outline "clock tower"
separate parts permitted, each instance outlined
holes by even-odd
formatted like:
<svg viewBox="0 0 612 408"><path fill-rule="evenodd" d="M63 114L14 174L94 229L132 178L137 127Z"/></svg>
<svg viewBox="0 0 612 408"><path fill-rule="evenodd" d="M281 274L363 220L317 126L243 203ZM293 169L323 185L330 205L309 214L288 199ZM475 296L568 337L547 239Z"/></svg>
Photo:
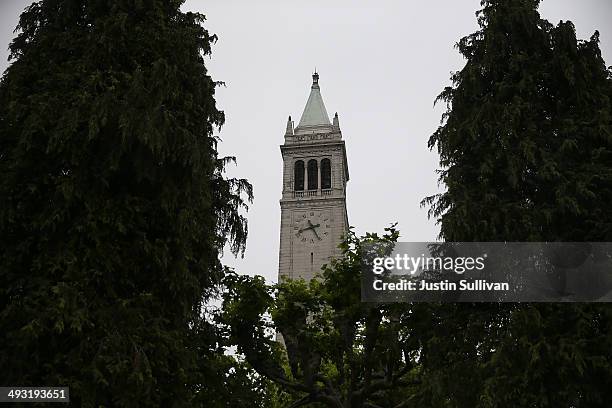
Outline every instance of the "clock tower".
<svg viewBox="0 0 612 408"><path fill-rule="evenodd" d="M283 143L280 147L283 160L283 182L282 197L280 201L281 213L279 266L279 281L284 278L311 280L332 257L340 255L338 245L348 230L348 220L346 204L346 186L349 176L345 145L339 125L337 112L331 123L322 99L319 84L319 76L315 71L309 97L298 125L294 129L294 123L289 116Z"/></svg>

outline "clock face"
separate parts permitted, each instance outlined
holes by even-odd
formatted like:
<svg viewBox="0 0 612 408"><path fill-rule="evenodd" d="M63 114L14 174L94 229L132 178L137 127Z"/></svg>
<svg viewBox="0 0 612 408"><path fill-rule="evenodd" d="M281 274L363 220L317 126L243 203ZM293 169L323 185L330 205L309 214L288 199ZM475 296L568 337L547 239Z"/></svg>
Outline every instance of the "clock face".
<svg viewBox="0 0 612 408"><path fill-rule="evenodd" d="M316 245L327 240L331 232L330 220L328 216L320 211L314 210L296 214L293 231L296 239L300 242L304 244Z"/></svg>

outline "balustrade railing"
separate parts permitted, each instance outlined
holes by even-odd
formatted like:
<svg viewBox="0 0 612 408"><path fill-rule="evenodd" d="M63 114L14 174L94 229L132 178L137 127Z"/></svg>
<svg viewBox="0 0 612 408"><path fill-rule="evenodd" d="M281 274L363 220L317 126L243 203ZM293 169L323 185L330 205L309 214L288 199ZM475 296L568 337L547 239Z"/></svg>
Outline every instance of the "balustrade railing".
<svg viewBox="0 0 612 408"><path fill-rule="evenodd" d="M333 190L331 189L325 189L321 190L314 190L298 191L294 191L293 193L293 197L296 198L311 197L320 195L323 196L328 196L332 195Z"/></svg>

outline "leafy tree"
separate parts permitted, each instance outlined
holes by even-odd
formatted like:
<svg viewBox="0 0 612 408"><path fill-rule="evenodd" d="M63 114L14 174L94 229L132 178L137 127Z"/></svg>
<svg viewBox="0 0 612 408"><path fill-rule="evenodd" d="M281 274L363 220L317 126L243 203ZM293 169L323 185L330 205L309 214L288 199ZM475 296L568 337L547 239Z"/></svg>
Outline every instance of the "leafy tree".
<svg viewBox="0 0 612 408"><path fill-rule="evenodd" d="M224 272L218 256L227 243L235 254L243 252L247 232L246 221L239 212L252 197L251 187L245 180L227 179L223 174L225 165L233 158L219 158L213 131L224 123L224 114L216 108L214 95L216 84L208 74L202 58L210 53L215 38L202 25L204 15L181 12L179 0L44 0L31 4L20 17L19 33L10 46L12 62L0 82L0 316L0 384L69 386L72 400L77 406L192 406L197 399L203 402L202 373L215 368L218 343L200 311L204 302L216 290Z"/></svg>
<svg viewBox="0 0 612 408"><path fill-rule="evenodd" d="M211 408L257 407L262 408L282 408L287 396L281 392L274 383L256 373L249 364L222 350L210 355L204 355L205 360L201 363L205 369L200 372L196 397L192 402L193 406L199 406Z"/></svg>
<svg viewBox="0 0 612 408"><path fill-rule="evenodd" d="M599 49L597 31L588 41L578 41L572 22L560 22L556 27L540 17L537 11L539 0L485 0L478 16L480 30L459 40L458 49L467 60L464 69L452 75L452 86L446 88L439 97L448 107L440 127L429 140L429 146L438 150L442 167L440 181L446 185L446 192L423 200L441 226L441 238L450 241L610 241L612 237L612 135L612 75L605 65ZM492 327L486 320L498 323L497 338L489 340L489 355L475 371L462 372L460 359L448 358L448 369L459 381L476 380L481 391L473 404L448 406L525 407L604 407L609 400L612 387L612 311L608 305L552 304L535 305L524 304L501 307L496 318L473 314L479 308L473 305L441 305L436 314L448 309L486 330ZM451 328L449 333L460 334Z"/></svg>
<svg viewBox="0 0 612 408"><path fill-rule="evenodd" d="M422 348L417 336L418 327L414 324L419 317L403 305L381 305L361 302L361 261L367 246L396 242L398 231L392 226L382 237L372 233L358 239L352 231L342 245L343 256L324 267L321 278L308 281L285 281L276 286L268 286L261 277L230 275L226 277L228 291L223 294L224 302L220 322L227 327L229 337L249 364L261 374L296 396L290 407L314 406L342 408L407 407L417 403L407 398L420 383L419 352ZM282 346L274 337L276 329L282 336Z"/></svg>

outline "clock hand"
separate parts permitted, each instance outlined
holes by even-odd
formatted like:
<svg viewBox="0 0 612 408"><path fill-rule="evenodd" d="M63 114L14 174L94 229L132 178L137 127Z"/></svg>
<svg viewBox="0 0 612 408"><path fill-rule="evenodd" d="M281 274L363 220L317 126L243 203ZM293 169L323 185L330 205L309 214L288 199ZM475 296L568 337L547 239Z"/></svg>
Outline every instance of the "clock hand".
<svg viewBox="0 0 612 408"><path fill-rule="evenodd" d="M303 228L297 231L300 232L301 232L312 229L314 231L315 228L320 227L320 224L310 224L310 226Z"/></svg>
<svg viewBox="0 0 612 408"><path fill-rule="evenodd" d="M313 225L311 221L309 220L307 220L307 221L309 225L309 229L313 229L312 230L317 239L320 241L321 239L318 234L315 228L320 226L320 224Z"/></svg>

